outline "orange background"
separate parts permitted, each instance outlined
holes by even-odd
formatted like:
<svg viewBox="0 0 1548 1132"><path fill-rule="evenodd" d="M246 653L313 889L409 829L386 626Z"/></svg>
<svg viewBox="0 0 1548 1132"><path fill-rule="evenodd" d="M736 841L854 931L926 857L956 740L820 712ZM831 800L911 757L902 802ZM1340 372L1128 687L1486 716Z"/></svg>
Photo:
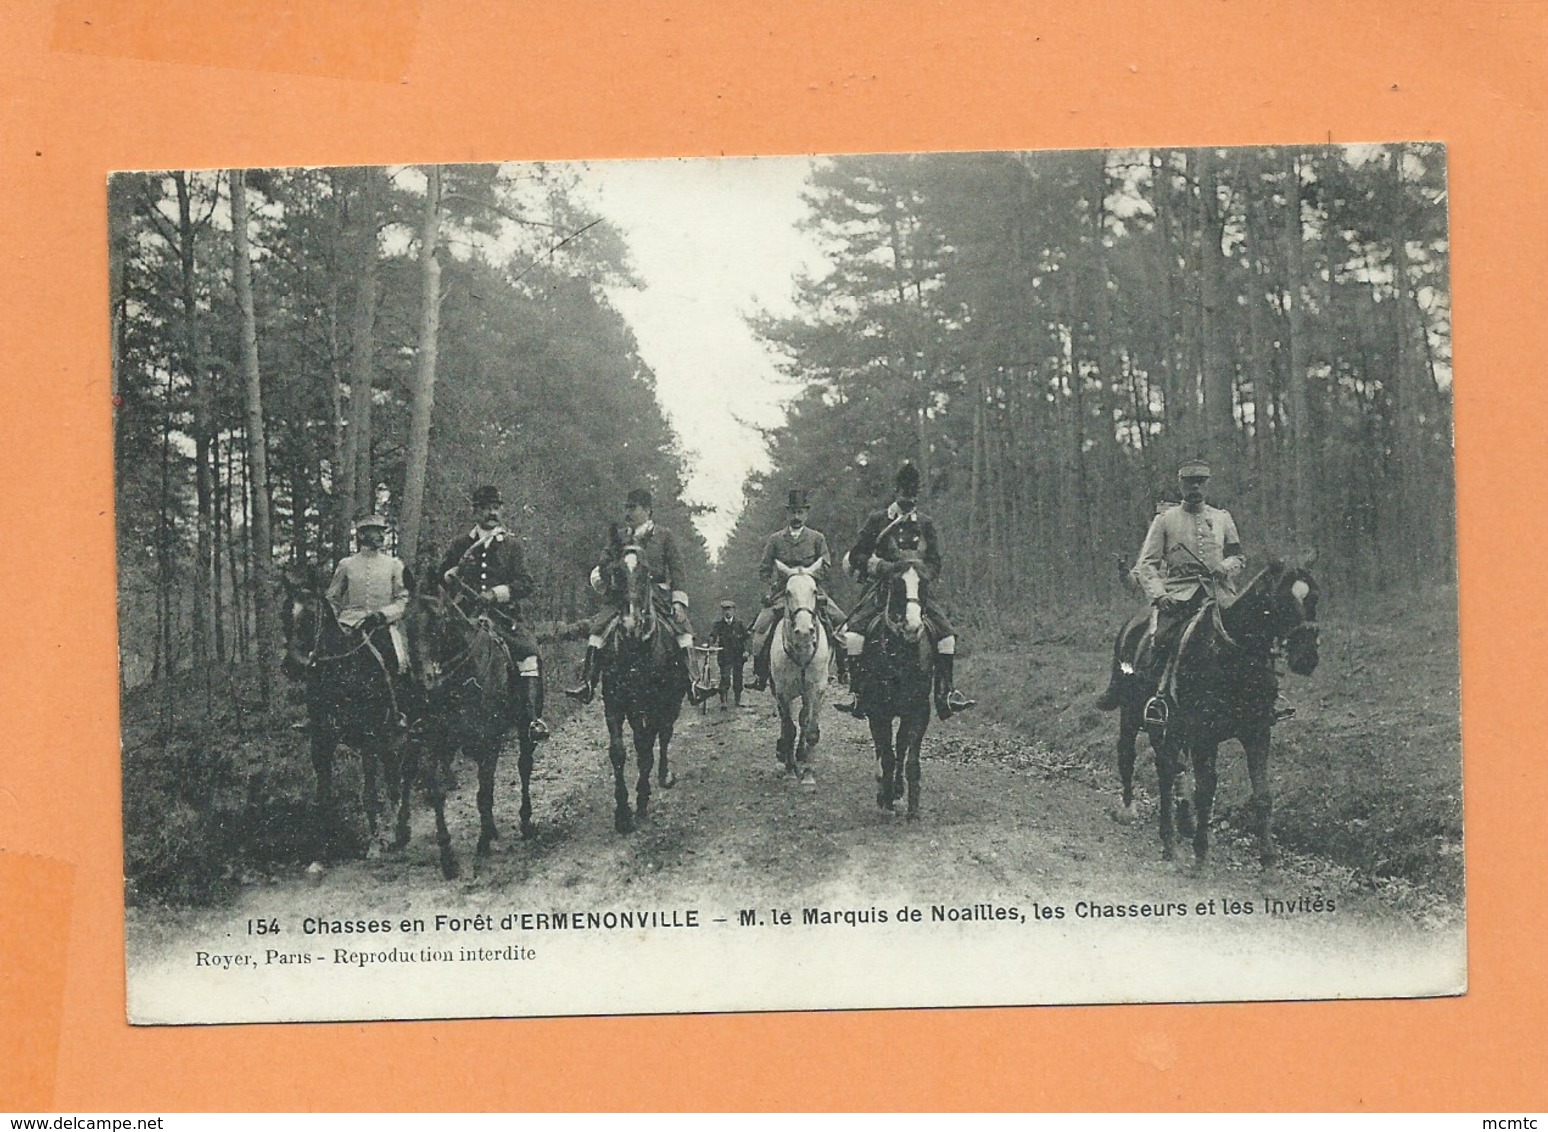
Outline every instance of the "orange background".
<svg viewBox="0 0 1548 1132"><path fill-rule="evenodd" d="M1537 1110L1548 1108L1545 641L1545 446L1542 408L1548 204L1544 2L1212 2L572 2L184 0L11 0L0 23L0 363L6 395L0 415L0 857L0 936L44 950L67 938L65 978L0 979L0 1061L16 1058L1 1105L75 1110L855 1107ZM1471 989L1449 1001L912 1011L791 1015L141 1029L125 1025L104 182L110 169L634 156L1314 142L1439 138L1450 145Z"/></svg>

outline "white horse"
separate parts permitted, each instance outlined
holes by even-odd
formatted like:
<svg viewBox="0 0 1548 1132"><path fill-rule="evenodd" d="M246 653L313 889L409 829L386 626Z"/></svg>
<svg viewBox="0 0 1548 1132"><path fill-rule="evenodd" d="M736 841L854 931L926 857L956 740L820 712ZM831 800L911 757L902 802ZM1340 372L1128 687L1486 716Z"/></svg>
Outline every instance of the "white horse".
<svg viewBox="0 0 1548 1132"><path fill-rule="evenodd" d="M776 561L776 566L785 577L784 595L785 613L775 631L770 652L770 676L782 726L776 749L787 772L805 785L816 784L811 767L811 755L820 738L819 717L826 693L831 647L817 615L817 583L806 568L792 568ZM798 718L794 712L794 703L799 699L801 705Z"/></svg>

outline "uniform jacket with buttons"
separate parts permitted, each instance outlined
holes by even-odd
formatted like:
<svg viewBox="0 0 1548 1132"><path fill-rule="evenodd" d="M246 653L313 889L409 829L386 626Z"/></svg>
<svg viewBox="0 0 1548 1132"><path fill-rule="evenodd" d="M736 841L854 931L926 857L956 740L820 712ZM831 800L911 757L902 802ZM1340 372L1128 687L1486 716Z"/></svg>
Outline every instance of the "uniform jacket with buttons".
<svg viewBox="0 0 1548 1132"><path fill-rule="evenodd" d="M509 531L499 526L488 532L476 527L454 540L440 566L442 578L455 567L459 581L475 591L492 591L498 604L515 604L531 595L535 584L526 569L519 539Z"/></svg>
<svg viewBox="0 0 1548 1132"><path fill-rule="evenodd" d="M1157 515L1152 522L1131 575L1152 601L1166 595L1180 600L1192 598L1200 587L1202 576L1222 567L1228 575L1222 587L1228 592L1234 591L1234 579L1245 566L1238 533L1230 512L1202 503L1197 511L1191 511L1184 505L1176 505Z"/></svg>
<svg viewBox="0 0 1548 1132"><path fill-rule="evenodd" d="M407 607L408 593L405 581L403 562L384 550L366 548L340 561L325 595L334 608L339 623L354 629L371 613L381 612L389 623L402 619Z"/></svg>
<svg viewBox="0 0 1548 1132"><path fill-rule="evenodd" d="M904 516L894 502L886 508L872 512L866 519L848 556L849 568L857 579L870 581L869 559L874 555L886 561L899 561L899 549L892 534L905 524L897 523ZM917 552L923 562L919 572L924 582L931 583L939 576L943 562L936 528L931 518L916 511L912 516L919 538Z"/></svg>
<svg viewBox="0 0 1548 1132"><path fill-rule="evenodd" d="M686 590L685 579L675 538L671 530L656 523L652 520L625 537L630 544L639 546L653 582L676 593ZM615 548L610 546L603 550L597 561L597 570L603 572L617 559Z"/></svg>

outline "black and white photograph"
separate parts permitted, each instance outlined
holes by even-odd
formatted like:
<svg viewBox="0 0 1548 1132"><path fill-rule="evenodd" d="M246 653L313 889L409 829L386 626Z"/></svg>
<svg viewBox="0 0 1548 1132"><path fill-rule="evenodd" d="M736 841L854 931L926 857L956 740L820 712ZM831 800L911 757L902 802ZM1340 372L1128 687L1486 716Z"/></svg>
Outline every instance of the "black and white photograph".
<svg viewBox="0 0 1548 1132"><path fill-rule="evenodd" d="M128 1020L165 1024L1449 996L1467 989L1446 147L1414 140L1351 145L808 156L120 172L108 184Z"/></svg>

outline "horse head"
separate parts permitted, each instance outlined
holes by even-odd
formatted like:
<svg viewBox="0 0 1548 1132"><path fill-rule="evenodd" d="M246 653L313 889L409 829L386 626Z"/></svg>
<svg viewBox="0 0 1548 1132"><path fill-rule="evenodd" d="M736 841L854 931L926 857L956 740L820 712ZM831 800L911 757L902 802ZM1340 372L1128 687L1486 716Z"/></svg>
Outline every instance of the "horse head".
<svg viewBox="0 0 1548 1132"><path fill-rule="evenodd" d="M1297 675L1310 675L1317 668L1319 636L1317 611L1320 589L1309 568L1316 560L1316 551L1292 561L1274 559L1252 580L1232 606L1236 631L1244 637L1264 642L1271 646L1283 643L1288 668Z"/></svg>
<svg viewBox="0 0 1548 1132"><path fill-rule="evenodd" d="M421 592L410 599L403 621L404 634L412 677L418 685L428 691L436 689L442 681L451 661L462 647L462 637L453 624L457 619L451 601L442 596Z"/></svg>
<svg viewBox="0 0 1548 1132"><path fill-rule="evenodd" d="M303 679L314 663L321 649L325 624L333 618L333 612L322 592L315 585L286 573L283 577L284 599L281 603L280 616L285 642L285 651L281 669L287 678L298 681Z"/></svg>
<svg viewBox="0 0 1548 1132"><path fill-rule="evenodd" d="M638 544L626 543L619 548L610 572L610 589L619 599L618 604L623 610L621 629L626 636L641 640L648 639L654 634L656 623L652 580L643 550Z"/></svg>
<svg viewBox="0 0 1548 1132"><path fill-rule="evenodd" d="M817 608L817 583L811 575L803 571L791 571L786 574L784 597L788 629L792 649L798 656L809 658L814 650L818 631Z"/></svg>
<svg viewBox="0 0 1548 1132"><path fill-rule="evenodd" d="M878 541L878 550L887 549L890 553L882 556L886 561L885 572L891 575L887 595L887 620L911 637L917 637L923 630L922 607L924 581L920 570L922 533L919 523L912 516L902 516L892 524ZM893 612L901 608L901 617Z"/></svg>

